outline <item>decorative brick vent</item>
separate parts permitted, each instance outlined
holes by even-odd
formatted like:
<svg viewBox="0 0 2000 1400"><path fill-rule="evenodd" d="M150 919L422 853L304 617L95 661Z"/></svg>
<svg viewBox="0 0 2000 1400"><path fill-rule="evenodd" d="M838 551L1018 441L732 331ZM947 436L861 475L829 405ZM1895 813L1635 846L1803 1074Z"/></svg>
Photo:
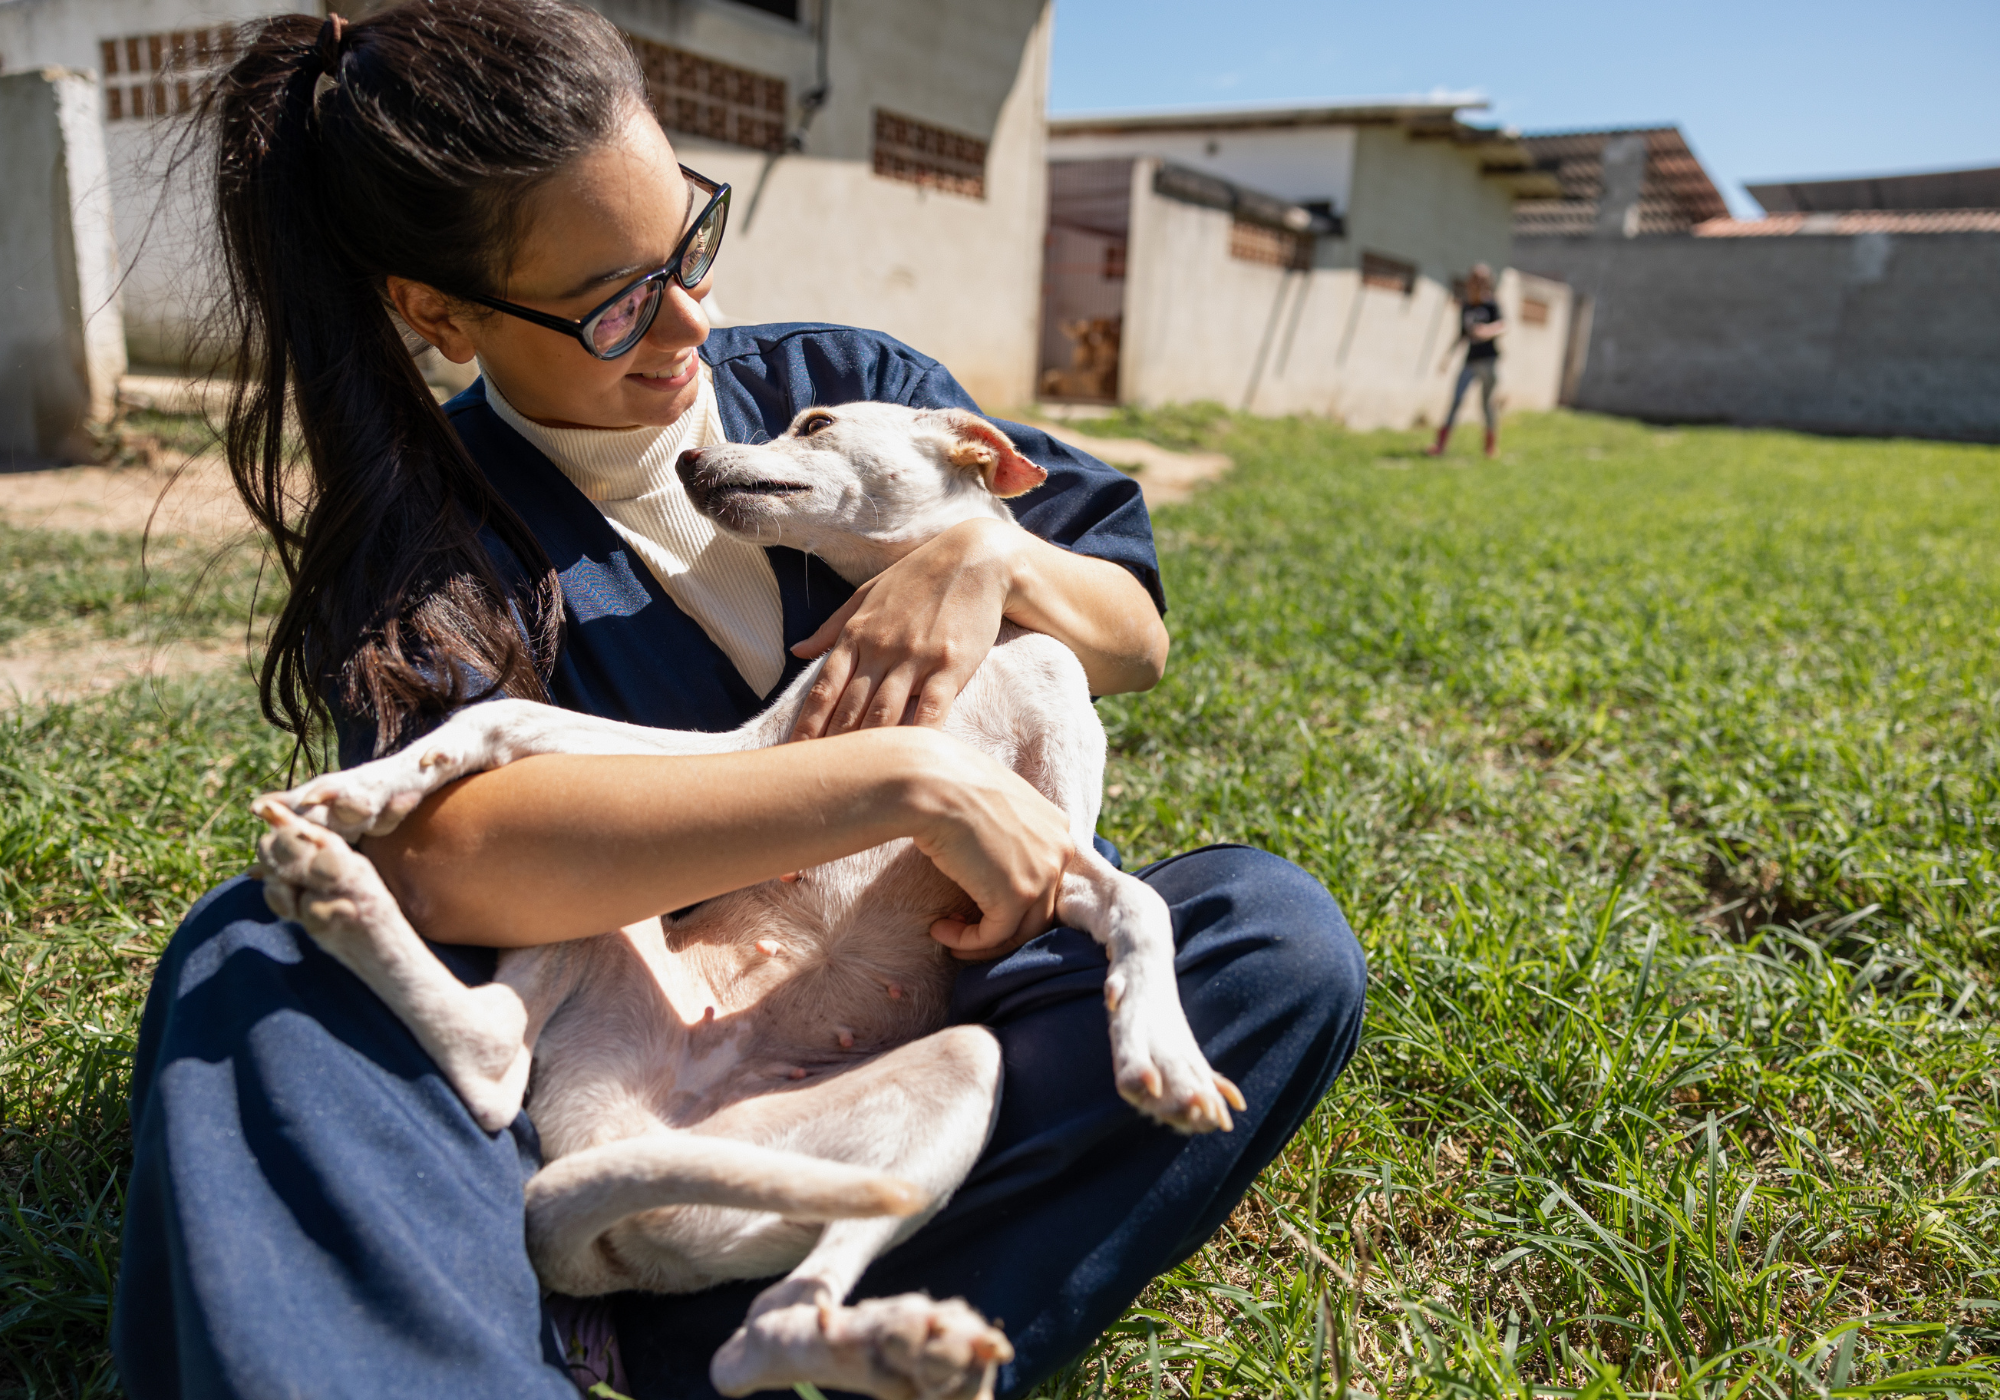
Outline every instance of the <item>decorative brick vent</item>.
<svg viewBox="0 0 2000 1400"><path fill-rule="evenodd" d="M1229 252L1233 258L1295 270L1306 270L1312 266L1314 241L1312 234L1278 228L1239 217L1232 220Z"/></svg>
<svg viewBox="0 0 2000 1400"><path fill-rule="evenodd" d="M984 200L987 142L877 109L874 116L873 166L875 174Z"/></svg>
<svg viewBox="0 0 2000 1400"><path fill-rule="evenodd" d="M1393 291L1408 296L1414 289L1418 270L1413 265L1373 253L1364 252L1362 256L1361 279L1364 285Z"/></svg>
<svg viewBox="0 0 2000 1400"><path fill-rule="evenodd" d="M663 44L627 34L627 40L642 64L650 102L666 129L768 152L779 152L785 148L787 104L785 80L712 60Z"/></svg>
<svg viewBox="0 0 2000 1400"><path fill-rule="evenodd" d="M234 57L236 36L232 27L218 27L102 39L100 45L106 119L116 121L166 116L191 111L204 79Z"/></svg>

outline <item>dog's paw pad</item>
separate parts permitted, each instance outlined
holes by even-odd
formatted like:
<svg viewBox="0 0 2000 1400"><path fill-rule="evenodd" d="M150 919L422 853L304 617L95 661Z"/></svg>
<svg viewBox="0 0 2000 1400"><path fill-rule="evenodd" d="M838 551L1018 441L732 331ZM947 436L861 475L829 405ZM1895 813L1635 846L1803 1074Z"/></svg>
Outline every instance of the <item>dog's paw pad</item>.
<svg viewBox="0 0 2000 1400"><path fill-rule="evenodd" d="M773 1308L750 1319L715 1356L710 1378L723 1394L741 1395L764 1389L787 1389L801 1382L898 1400L990 1400L996 1368L1014 1356L1006 1335L961 1300L933 1300L919 1293L838 1306L810 1300Z"/></svg>

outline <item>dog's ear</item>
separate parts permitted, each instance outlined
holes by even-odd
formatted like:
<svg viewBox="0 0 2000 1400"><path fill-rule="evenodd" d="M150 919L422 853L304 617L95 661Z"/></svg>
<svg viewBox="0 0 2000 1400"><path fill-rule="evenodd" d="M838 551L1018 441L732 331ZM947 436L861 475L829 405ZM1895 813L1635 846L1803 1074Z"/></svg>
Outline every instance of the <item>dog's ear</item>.
<svg viewBox="0 0 2000 1400"><path fill-rule="evenodd" d="M946 409L937 414L954 438L948 457L953 465L978 470L987 488L994 496L1004 499L1022 495L1046 481L1047 471L1020 454L1007 436L986 420L964 410Z"/></svg>

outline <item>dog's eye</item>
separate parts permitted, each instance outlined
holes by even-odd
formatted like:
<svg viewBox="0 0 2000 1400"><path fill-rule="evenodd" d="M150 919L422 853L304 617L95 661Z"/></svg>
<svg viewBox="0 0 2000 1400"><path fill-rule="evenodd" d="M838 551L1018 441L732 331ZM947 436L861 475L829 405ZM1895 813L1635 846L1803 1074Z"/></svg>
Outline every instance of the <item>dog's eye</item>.
<svg viewBox="0 0 2000 1400"><path fill-rule="evenodd" d="M810 436L833 424L835 420L830 414L822 413L815 413L810 415L801 422L798 431L801 436Z"/></svg>

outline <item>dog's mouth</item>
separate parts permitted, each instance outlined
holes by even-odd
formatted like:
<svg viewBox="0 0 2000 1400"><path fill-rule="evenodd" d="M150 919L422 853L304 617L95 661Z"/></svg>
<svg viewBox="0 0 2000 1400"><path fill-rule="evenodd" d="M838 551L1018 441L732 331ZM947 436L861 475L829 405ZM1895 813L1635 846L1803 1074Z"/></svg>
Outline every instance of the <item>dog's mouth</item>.
<svg viewBox="0 0 2000 1400"><path fill-rule="evenodd" d="M808 492L810 487L803 484L766 480L745 482L718 482L708 486L708 492L712 497L747 496L788 496Z"/></svg>

